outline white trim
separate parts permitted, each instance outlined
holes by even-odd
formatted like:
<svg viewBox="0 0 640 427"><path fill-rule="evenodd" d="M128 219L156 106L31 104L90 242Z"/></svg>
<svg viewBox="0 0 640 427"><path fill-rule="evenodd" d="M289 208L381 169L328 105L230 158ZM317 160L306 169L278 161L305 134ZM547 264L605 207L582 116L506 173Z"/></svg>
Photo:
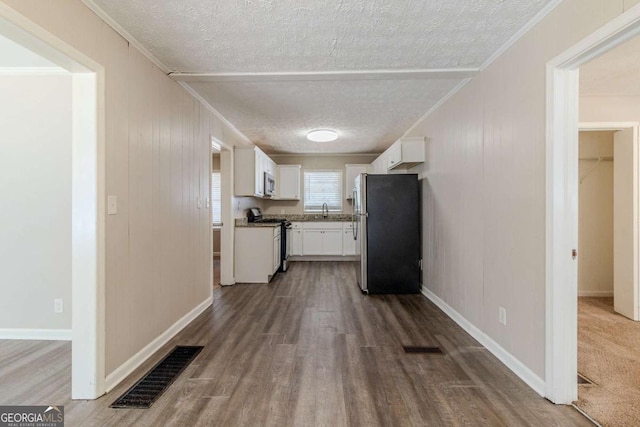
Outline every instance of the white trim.
<svg viewBox="0 0 640 427"><path fill-rule="evenodd" d="M196 99L200 102L213 114L224 123L227 127L231 129L233 133L243 141L246 145L255 146L255 144L245 135L239 130L226 118L209 103L199 94L190 86L185 82L180 82L176 82L181 86L190 94Z"/></svg>
<svg viewBox="0 0 640 427"><path fill-rule="evenodd" d="M143 54L148 59L166 74L171 70L163 63L148 50L136 39L120 25L109 15L92 0L80 0L109 26Z"/></svg>
<svg viewBox="0 0 640 427"><path fill-rule="evenodd" d="M555 403L568 404L577 399L577 387L575 376L577 369L577 263L571 259L571 248L577 248L578 150L578 105L579 93L577 68L582 64L604 53L640 33L640 4L637 4L547 63L546 154L546 264L545 293L546 297L545 330L545 397Z"/></svg>
<svg viewBox="0 0 640 427"><path fill-rule="evenodd" d="M70 75L69 71L61 67L0 67L0 76L21 76L25 75L30 76L63 75Z"/></svg>
<svg viewBox="0 0 640 427"><path fill-rule="evenodd" d="M578 125L579 131L617 131L621 130L640 126L640 122L580 122Z"/></svg>
<svg viewBox="0 0 640 427"><path fill-rule="evenodd" d="M462 328L481 344L508 368L530 387L541 396L544 396L545 385L544 380L537 375L515 357L482 331L475 326L436 295L423 285L422 288L422 294L431 301Z"/></svg>
<svg viewBox="0 0 640 427"><path fill-rule="evenodd" d="M483 71L487 68L504 53L516 43L536 25L540 22L559 5L565 0L554 0L549 3L532 18L525 25L521 27L517 33L510 37L508 41L488 58L480 67L480 70Z"/></svg>
<svg viewBox="0 0 640 427"><path fill-rule="evenodd" d="M64 341L72 341L72 329L0 329L0 340L41 340Z"/></svg>
<svg viewBox="0 0 640 427"><path fill-rule="evenodd" d="M208 308L212 305L213 298L210 296L184 316L176 322L164 332L148 344L141 350L121 365L106 377L106 392L111 391L131 374L137 368L151 357L159 350L170 340L187 326Z"/></svg>
<svg viewBox="0 0 640 427"><path fill-rule="evenodd" d="M382 153L327 153L267 153L269 156L276 157L376 157L382 154Z"/></svg>
<svg viewBox="0 0 640 427"><path fill-rule="evenodd" d="M3 35L73 73L72 84L74 106L72 114L73 139L72 146L72 298L74 302L72 312L72 330L71 399L96 399L104 393L105 365L105 216L104 208L105 182L105 70L100 64L28 19L0 1L0 29Z"/></svg>
<svg viewBox="0 0 640 427"><path fill-rule="evenodd" d="M579 289L578 293L578 297L613 297L613 291L580 291Z"/></svg>
<svg viewBox="0 0 640 427"><path fill-rule="evenodd" d="M414 79L464 79L473 77L478 74L479 69L463 68L457 69L417 69L395 70L384 69L374 70L321 71L305 72L251 72L243 73L239 72L219 73L188 73L178 72L168 74L173 80L187 82L260 82L283 81L307 81L360 80L391 80Z"/></svg>
<svg viewBox="0 0 640 427"><path fill-rule="evenodd" d="M402 138L407 137L415 128L443 105L458 92L468 83L473 79L469 78L462 81L458 84L452 89L442 98L435 104L425 113L410 127L403 134L399 139Z"/></svg>

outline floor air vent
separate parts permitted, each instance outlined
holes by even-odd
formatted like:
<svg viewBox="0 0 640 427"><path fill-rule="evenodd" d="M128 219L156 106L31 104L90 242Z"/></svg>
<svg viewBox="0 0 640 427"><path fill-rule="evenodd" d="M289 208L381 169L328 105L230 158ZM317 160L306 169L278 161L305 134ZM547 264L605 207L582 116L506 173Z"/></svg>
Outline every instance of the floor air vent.
<svg viewBox="0 0 640 427"><path fill-rule="evenodd" d="M442 350L438 347L433 347L413 346L403 346L403 349L405 353L410 354L443 354Z"/></svg>
<svg viewBox="0 0 640 427"><path fill-rule="evenodd" d="M175 380L204 347L201 346L178 346L155 366L139 381L115 401L110 407L113 408L140 408L145 409L150 407L164 392Z"/></svg>
<svg viewBox="0 0 640 427"><path fill-rule="evenodd" d="M580 374L578 374L577 377L577 383L580 384L584 384L589 385L594 384L592 381Z"/></svg>

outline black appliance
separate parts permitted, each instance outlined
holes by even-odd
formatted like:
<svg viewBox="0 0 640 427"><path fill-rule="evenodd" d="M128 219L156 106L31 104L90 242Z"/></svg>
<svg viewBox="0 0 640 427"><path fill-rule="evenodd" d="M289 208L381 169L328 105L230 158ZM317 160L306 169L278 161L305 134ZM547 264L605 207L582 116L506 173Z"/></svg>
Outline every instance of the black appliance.
<svg viewBox="0 0 640 427"><path fill-rule="evenodd" d="M278 271L281 272L286 272L288 268L288 264L290 241L290 233L292 225L289 220L280 218L264 218L260 208L256 207L249 209L247 214L248 222L253 223L279 223L281 228L281 262Z"/></svg>
<svg viewBox="0 0 640 427"><path fill-rule="evenodd" d="M420 293L421 248L419 183L417 174L404 174L382 175L360 174L355 180L353 199L354 203L353 230L358 258L356 268L357 281L362 291L372 294L381 294Z"/></svg>

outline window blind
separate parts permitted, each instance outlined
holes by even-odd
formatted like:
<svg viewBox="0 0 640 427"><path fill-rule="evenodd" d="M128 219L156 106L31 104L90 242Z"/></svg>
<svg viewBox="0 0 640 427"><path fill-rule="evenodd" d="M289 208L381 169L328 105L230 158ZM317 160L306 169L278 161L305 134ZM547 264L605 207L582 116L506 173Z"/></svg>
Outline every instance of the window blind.
<svg viewBox="0 0 640 427"><path fill-rule="evenodd" d="M222 223L221 216L221 172L212 172L211 198L212 223L218 225Z"/></svg>
<svg viewBox="0 0 640 427"><path fill-rule="evenodd" d="M323 203L327 203L330 212L342 212L342 170L308 170L304 172L304 212L321 212Z"/></svg>

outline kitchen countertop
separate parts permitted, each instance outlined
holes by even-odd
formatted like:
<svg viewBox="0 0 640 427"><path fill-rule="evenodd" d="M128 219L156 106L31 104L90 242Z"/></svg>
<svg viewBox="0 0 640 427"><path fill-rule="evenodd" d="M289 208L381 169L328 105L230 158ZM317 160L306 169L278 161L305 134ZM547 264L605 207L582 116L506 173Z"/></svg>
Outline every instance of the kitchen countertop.
<svg viewBox="0 0 640 427"><path fill-rule="evenodd" d="M258 223L240 222L236 222L235 226L237 227L248 228L273 228L280 227L280 223Z"/></svg>
<svg viewBox="0 0 640 427"><path fill-rule="evenodd" d="M276 215L270 214L262 216L266 219L285 219L294 222L350 222L352 218L350 214L330 214L327 218L323 218L321 214L284 214ZM280 225L277 223L249 223L246 218L235 218L235 227L274 227Z"/></svg>

